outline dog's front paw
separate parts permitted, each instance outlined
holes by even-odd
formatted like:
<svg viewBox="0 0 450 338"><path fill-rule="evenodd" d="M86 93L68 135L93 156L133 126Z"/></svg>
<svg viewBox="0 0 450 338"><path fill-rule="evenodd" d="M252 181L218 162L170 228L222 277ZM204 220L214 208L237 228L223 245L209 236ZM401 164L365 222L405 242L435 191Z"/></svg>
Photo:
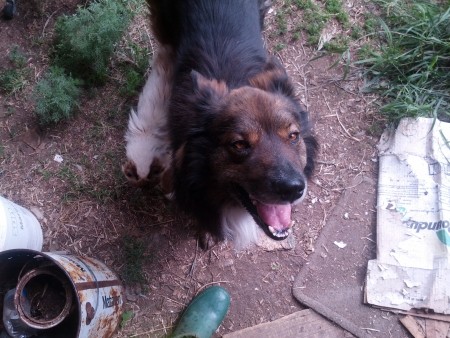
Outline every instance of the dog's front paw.
<svg viewBox="0 0 450 338"><path fill-rule="evenodd" d="M122 165L122 171L129 182L133 184L134 186L139 181L139 177L137 173L137 169L135 164L133 161L129 160Z"/></svg>
<svg viewBox="0 0 450 338"><path fill-rule="evenodd" d="M200 232L198 236L199 244L200 248L205 251L210 249L216 245L219 241L219 239L211 234L207 232Z"/></svg>

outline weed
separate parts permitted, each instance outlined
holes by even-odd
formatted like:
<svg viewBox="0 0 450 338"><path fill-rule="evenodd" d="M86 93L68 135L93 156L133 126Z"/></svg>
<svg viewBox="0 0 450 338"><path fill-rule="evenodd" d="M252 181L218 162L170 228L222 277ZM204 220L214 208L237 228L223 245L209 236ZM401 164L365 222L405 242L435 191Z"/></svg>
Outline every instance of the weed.
<svg viewBox="0 0 450 338"><path fill-rule="evenodd" d="M73 115L78 105L77 100L80 93L80 88L81 82L78 80L66 75L62 69L54 66L50 68L43 78L37 83L34 92L36 103L35 111L39 119L39 122L44 125L49 124L56 123Z"/></svg>
<svg viewBox="0 0 450 338"><path fill-rule="evenodd" d="M132 311L124 311L121 317L120 328L123 328L127 322L134 318L134 312Z"/></svg>
<svg viewBox="0 0 450 338"><path fill-rule="evenodd" d="M342 10L342 4L340 0L326 0L325 3L325 10L330 14L339 14Z"/></svg>
<svg viewBox="0 0 450 338"><path fill-rule="evenodd" d="M283 43L277 43L279 44L275 45L274 50L278 52L282 50L286 47Z"/></svg>
<svg viewBox="0 0 450 338"><path fill-rule="evenodd" d="M296 8L304 10L307 9L313 9L315 8L315 4L310 0L294 0L294 4L298 7Z"/></svg>
<svg viewBox="0 0 450 338"><path fill-rule="evenodd" d="M361 45L357 52L357 56L359 60L363 60L373 56L376 55L372 46L368 44L365 44Z"/></svg>
<svg viewBox="0 0 450 338"><path fill-rule="evenodd" d="M348 15L344 9L341 0L326 0L325 5L325 9L326 13L327 13L334 16L337 20L339 22L344 25L347 25L349 21Z"/></svg>
<svg viewBox="0 0 450 338"><path fill-rule="evenodd" d="M336 15L336 17L337 21L341 23L345 29L349 28L349 19L348 14L344 11L341 12Z"/></svg>
<svg viewBox="0 0 450 338"><path fill-rule="evenodd" d="M131 60L133 61L133 66L135 67L136 71L143 75L147 72L149 64L149 52L148 48L139 46L139 45L133 42L129 42L129 47Z"/></svg>
<svg viewBox="0 0 450 338"><path fill-rule="evenodd" d="M383 121L374 121L368 128L368 133L373 136L380 137L385 127L382 122Z"/></svg>
<svg viewBox="0 0 450 338"><path fill-rule="evenodd" d="M145 79L145 75L147 71L149 64L149 52L147 48L140 47L139 45L133 42L129 42L127 47L125 51L125 58L129 61L125 63L121 66L125 82L121 88L121 95L128 97L136 95L144 83Z"/></svg>
<svg viewBox="0 0 450 338"><path fill-rule="evenodd" d="M23 89L28 83L27 77L28 73L26 69L7 69L0 73L0 88L4 91L9 94L13 94Z"/></svg>
<svg viewBox="0 0 450 338"><path fill-rule="evenodd" d="M13 94L23 89L28 83L28 77L30 72L27 67L27 59L24 53L20 50L18 46L13 46L8 54L8 59L11 66L9 67L5 67L0 73L0 88L4 91L9 94Z"/></svg>
<svg viewBox="0 0 450 338"><path fill-rule="evenodd" d="M125 263L122 269L122 277L125 282L131 284L141 283L145 283L146 281L145 275L143 269L144 262L148 259L145 254L147 246L144 240L139 238L133 237L128 235L123 238L122 242L123 252Z"/></svg>
<svg viewBox="0 0 450 338"><path fill-rule="evenodd" d="M450 56L450 7L429 2L400 2L380 1L387 15L382 23L381 46L378 51L371 51L371 56L356 63L366 65L366 75L368 79L366 90L380 93L388 102L379 109L391 121L396 122L403 117L429 116L450 119L450 75L449 70Z"/></svg>
<svg viewBox="0 0 450 338"><path fill-rule="evenodd" d="M38 171L41 175L45 181L49 181L50 179L53 175L54 174L50 171L45 169L39 169Z"/></svg>
<svg viewBox="0 0 450 338"><path fill-rule="evenodd" d="M309 44L313 45L317 45L319 41L321 33L327 21L326 15L325 15L316 4L315 7L311 9L305 9L303 18L305 23L303 27L308 34L308 38L307 40Z"/></svg>
<svg viewBox="0 0 450 338"><path fill-rule="evenodd" d="M368 33L372 33L376 31L379 26L379 22L376 16L372 13L366 13L365 15L363 29Z"/></svg>
<svg viewBox="0 0 450 338"><path fill-rule="evenodd" d="M68 166L64 166L57 172L56 176L65 181L69 182L73 184L77 184L78 186L78 180L77 176L72 169Z"/></svg>
<svg viewBox="0 0 450 338"><path fill-rule="evenodd" d="M80 7L74 15L70 16L65 15L58 18L55 27L55 32L56 36L55 41L54 60L57 65L65 69L70 73L85 80L87 84L94 85L99 85L104 83L107 77L109 60L113 53L115 46L119 41L131 20L131 10L123 4L127 2L120 0L98 0L90 3L89 7L85 8Z"/></svg>
<svg viewBox="0 0 450 338"><path fill-rule="evenodd" d="M27 63L27 59L26 55L22 52L18 46L13 46L8 56L10 61L14 66L16 68L23 68L25 67Z"/></svg>
<svg viewBox="0 0 450 338"><path fill-rule="evenodd" d="M341 36L339 36L324 44L324 49L329 52L332 53L342 54L343 53L349 48L349 43L348 38Z"/></svg>
<svg viewBox="0 0 450 338"><path fill-rule="evenodd" d="M350 35L353 40L355 40L359 39L363 35L363 31L361 27L357 26L353 26L351 29L351 31Z"/></svg>
<svg viewBox="0 0 450 338"><path fill-rule="evenodd" d="M287 32L287 23L286 14L285 10L281 9L276 13L277 34L278 35L285 35Z"/></svg>
<svg viewBox="0 0 450 338"><path fill-rule="evenodd" d="M300 40L301 36L301 30L296 29L293 33L292 35L292 39L293 41L297 41Z"/></svg>

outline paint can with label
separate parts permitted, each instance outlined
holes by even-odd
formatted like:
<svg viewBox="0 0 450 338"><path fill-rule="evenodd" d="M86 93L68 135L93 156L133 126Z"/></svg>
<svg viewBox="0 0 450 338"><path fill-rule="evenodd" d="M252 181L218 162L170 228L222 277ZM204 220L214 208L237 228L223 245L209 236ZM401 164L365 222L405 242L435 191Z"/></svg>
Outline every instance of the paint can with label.
<svg viewBox="0 0 450 338"><path fill-rule="evenodd" d="M25 249L17 249L0 252L0 285L6 285L10 288L16 288L14 302L21 321L49 338L108 338L113 336L120 322L123 309L124 290L118 277L104 264L97 259L77 256L59 252L48 252L44 253ZM2 296L3 290L0 290L0 302ZM41 297L44 293L47 297Z"/></svg>
<svg viewBox="0 0 450 338"><path fill-rule="evenodd" d="M1 196L0 197L0 251L12 249L28 249L40 251L42 249L43 239L42 229L39 222L35 216L28 210Z"/></svg>

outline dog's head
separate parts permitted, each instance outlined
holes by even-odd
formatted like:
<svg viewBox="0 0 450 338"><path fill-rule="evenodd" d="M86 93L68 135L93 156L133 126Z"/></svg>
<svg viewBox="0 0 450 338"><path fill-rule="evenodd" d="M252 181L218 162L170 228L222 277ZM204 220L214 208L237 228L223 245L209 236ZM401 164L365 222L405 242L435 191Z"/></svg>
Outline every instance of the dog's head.
<svg viewBox="0 0 450 338"><path fill-rule="evenodd" d="M245 207L269 236L278 239L287 237L292 226L291 215L292 206L300 202L306 194L307 180L313 170L315 153L317 144L310 131L307 113L302 110L294 95L292 86L283 67L275 60L271 60L262 72L250 80L248 86L231 89L223 82L207 79L197 72L192 72L199 116L195 126L196 132L175 153L175 166L207 173L218 194L227 194ZM191 186L201 184L192 180ZM199 157L199 151L203 154L203 158ZM202 148L195 150L196 145Z"/></svg>

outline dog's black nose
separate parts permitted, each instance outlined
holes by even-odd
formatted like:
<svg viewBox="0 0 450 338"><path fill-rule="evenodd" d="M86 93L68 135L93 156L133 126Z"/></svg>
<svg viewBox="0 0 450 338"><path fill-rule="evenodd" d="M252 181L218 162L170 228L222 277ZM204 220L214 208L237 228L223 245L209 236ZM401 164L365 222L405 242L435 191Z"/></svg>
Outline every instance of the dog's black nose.
<svg viewBox="0 0 450 338"><path fill-rule="evenodd" d="M302 197L304 193L305 189L305 182L303 178L297 177L298 178L285 179L274 182L273 187L275 191L278 195L281 200L292 203Z"/></svg>

